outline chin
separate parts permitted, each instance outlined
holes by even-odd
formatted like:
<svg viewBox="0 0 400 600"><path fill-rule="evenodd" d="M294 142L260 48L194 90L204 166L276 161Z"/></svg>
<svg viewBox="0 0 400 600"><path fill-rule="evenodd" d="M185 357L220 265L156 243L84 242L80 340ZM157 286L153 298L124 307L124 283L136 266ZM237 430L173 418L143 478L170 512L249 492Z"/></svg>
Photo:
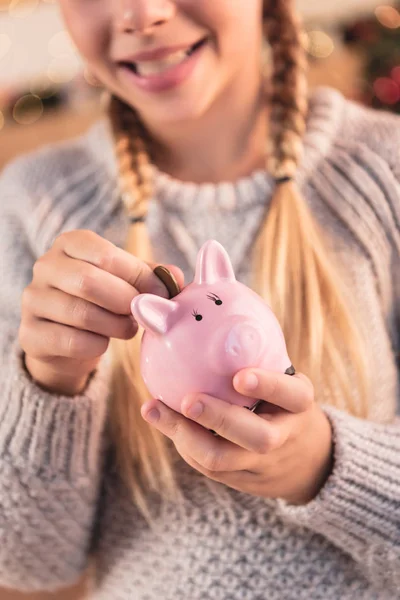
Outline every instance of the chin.
<svg viewBox="0 0 400 600"><path fill-rule="evenodd" d="M139 111L145 120L153 127L159 127L183 124L187 124L201 118L207 111L210 105L207 101L197 98L193 100L189 99L181 99L177 101L169 102L159 102L158 106L150 107L145 107Z"/></svg>

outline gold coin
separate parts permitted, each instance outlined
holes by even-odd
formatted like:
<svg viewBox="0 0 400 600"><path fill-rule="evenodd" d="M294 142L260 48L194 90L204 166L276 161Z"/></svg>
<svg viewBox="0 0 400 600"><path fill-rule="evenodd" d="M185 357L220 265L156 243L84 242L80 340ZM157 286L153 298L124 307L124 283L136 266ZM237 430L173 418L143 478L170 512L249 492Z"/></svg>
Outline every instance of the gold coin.
<svg viewBox="0 0 400 600"><path fill-rule="evenodd" d="M163 282L167 289L169 293L170 298L173 298L181 292L178 282L174 276L165 266L159 265L153 271L156 276Z"/></svg>

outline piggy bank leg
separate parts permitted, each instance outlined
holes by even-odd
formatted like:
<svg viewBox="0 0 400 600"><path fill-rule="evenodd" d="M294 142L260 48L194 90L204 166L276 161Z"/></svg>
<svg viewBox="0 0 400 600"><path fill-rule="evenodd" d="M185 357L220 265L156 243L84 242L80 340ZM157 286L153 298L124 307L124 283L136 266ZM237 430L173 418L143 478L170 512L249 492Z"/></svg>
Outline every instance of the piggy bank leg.
<svg viewBox="0 0 400 600"><path fill-rule="evenodd" d="M296 373L295 369L293 365L291 365L287 370L286 368L285 374L292 376L293 375Z"/></svg>

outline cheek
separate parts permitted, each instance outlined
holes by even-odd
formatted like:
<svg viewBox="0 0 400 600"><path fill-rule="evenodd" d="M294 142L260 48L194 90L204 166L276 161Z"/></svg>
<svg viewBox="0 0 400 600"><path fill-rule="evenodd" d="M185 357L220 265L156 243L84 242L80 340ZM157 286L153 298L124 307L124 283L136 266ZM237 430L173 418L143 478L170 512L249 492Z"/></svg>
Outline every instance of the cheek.
<svg viewBox="0 0 400 600"><path fill-rule="evenodd" d="M263 0L180 0L178 3L182 11L193 21L200 25L211 33L215 39L220 53L230 57L235 61L239 58L242 63L245 54L243 48L250 51L260 43L262 32L262 14Z"/></svg>
<svg viewBox="0 0 400 600"><path fill-rule="evenodd" d="M95 64L105 60L107 57L110 40L111 18L106 9L105 3L85 2L81 0L60 0L61 10L66 25L70 35L79 52L86 62L90 64Z"/></svg>

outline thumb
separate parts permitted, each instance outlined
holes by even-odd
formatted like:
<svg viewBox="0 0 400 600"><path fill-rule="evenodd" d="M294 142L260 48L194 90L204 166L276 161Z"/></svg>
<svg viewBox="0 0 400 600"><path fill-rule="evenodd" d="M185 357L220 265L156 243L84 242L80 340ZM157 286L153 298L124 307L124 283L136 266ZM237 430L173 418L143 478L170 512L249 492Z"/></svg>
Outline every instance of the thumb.
<svg viewBox="0 0 400 600"><path fill-rule="evenodd" d="M183 289L184 285L184 275L182 270L178 267L174 265L168 264L163 265L171 272L177 281L178 284L181 290Z"/></svg>
<svg viewBox="0 0 400 600"><path fill-rule="evenodd" d="M148 262L149 267L153 270L158 266L163 266L171 272L171 273L175 278L177 282L180 289L182 290L184 286L184 275L181 269L175 265L171 264Z"/></svg>

